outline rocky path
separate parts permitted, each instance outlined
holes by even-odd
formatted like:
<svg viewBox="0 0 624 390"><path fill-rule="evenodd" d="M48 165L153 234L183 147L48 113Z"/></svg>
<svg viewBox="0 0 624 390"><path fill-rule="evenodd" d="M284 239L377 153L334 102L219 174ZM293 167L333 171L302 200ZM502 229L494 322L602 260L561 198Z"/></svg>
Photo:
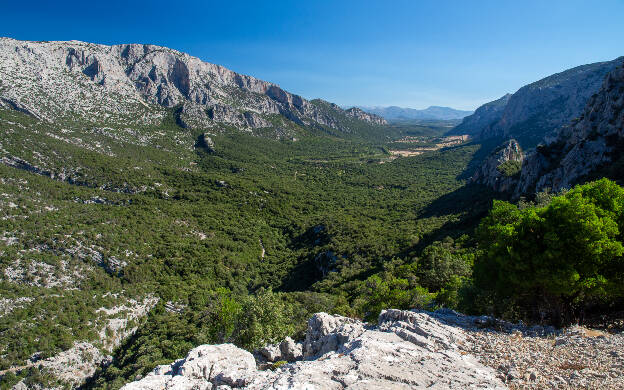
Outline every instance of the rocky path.
<svg viewBox="0 0 624 390"><path fill-rule="evenodd" d="M580 327L571 327L556 335L530 335L525 332L517 331L511 333L478 331L470 333L473 347L470 352L479 358L482 363L496 369L499 373L499 377L512 389L624 389L624 334L610 334L591 330Z"/></svg>

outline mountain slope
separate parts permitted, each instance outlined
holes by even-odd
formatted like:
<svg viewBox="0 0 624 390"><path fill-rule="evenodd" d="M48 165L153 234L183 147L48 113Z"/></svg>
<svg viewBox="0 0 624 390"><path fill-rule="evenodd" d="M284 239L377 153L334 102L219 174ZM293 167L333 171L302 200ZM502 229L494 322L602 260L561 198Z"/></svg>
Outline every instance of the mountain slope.
<svg viewBox="0 0 624 390"><path fill-rule="evenodd" d="M591 97L579 117L557 130L554 135L547 136L541 144L525 156L520 150L515 140L509 141L509 145L514 144L518 153L500 155L497 150L484 162L472 180L485 184L498 191L507 192L517 196L543 191L557 191L571 187L575 184L594 175L598 177L606 176L622 180L624 177L621 173L624 148L624 58L615 69L608 73L598 92Z"/></svg>
<svg viewBox="0 0 624 390"><path fill-rule="evenodd" d="M464 117L461 123L448 132L449 135L457 135L466 134L472 137L478 136L487 128L501 119L505 108L512 94L507 94L502 97L494 101L485 104L481 106L471 115Z"/></svg>
<svg viewBox="0 0 624 390"><path fill-rule="evenodd" d="M461 119L473 113L472 111L457 110L449 107L431 106L422 110L410 108L404 108L395 106L383 107L366 107L360 106L359 108L369 113L377 115L391 121L416 119L421 120L450 120Z"/></svg>
<svg viewBox="0 0 624 390"><path fill-rule="evenodd" d="M500 138L504 139L515 138L526 149L533 147L539 143L544 136L554 131L580 114L591 96L598 91L605 76L621 62L622 57L612 61L595 63L576 67L550 76L521 88L515 93L509 97L501 114L500 109L505 97L481 107L471 116L467 117L453 132L462 131L468 134L473 134L483 139L492 138ZM493 112L491 121L479 120L477 116L487 111Z"/></svg>
<svg viewBox="0 0 624 390"><path fill-rule="evenodd" d="M571 186L598 169L603 168L607 175L622 179L621 168L624 146L624 61L620 61L620 65L608 74L599 92L591 98L580 117L569 125L562 127L554 137L547 139L545 144L538 147L535 152L528 156L523 165L516 193L525 193L550 189L556 191Z"/></svg>
<svg viewBox="0 0 624 390"><path fill-rule="evenodd" d="M34 42L0 38L0 105L18 110L45 121L78 120L92 123L153 125L161 122L169 109L175 109L176 120L182 127L207 129L216 132L232 127L249 131L258 128L272 128L276 137L292 134L296 126L328 127L344 131L350 130L334 117L321 111L307 100L283 90L278 85L237 73L220 66L204 62L199 59L171 49L152 45L130 44L108 46L75 41L65 42ZM380 118L359 116L358 120L380 125Z"/></svg>

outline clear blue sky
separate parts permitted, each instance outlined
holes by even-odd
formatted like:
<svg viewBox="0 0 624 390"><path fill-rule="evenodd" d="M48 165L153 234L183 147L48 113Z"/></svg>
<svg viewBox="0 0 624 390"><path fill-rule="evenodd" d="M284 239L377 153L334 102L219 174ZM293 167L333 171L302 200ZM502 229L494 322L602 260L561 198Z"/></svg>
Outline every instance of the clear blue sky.
<svg viewBox="0 0 624 390"><path fill-rule="evenodd" d="M429 1L407 0L365 1L342 1L338 0L292 1L267 0L249 1L142 1L72 1L4 1L0 9L0 35L29 40L80 40L107 44L128 43L151 43L171 47L240 72L280 84L283 88L308 98L318 97L344 105L394 105L421 108L431 105L446 105L463 109L470 109L550 74L581 64L612 59L624 55L624 0Z"/></svg>

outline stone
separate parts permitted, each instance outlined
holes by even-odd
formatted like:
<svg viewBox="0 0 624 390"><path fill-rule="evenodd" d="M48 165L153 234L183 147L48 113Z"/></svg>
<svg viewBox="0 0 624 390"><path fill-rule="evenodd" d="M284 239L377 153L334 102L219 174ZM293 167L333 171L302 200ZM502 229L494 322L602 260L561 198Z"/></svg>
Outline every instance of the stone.
<svg viewBox="0 0 624 390"><path fill-rule="evenodd" d="M303 353L305 358L320 356L329 352L335 351L351 338L360 334L364 331L362 323L356 320L340 316L333 316L326 313L316 313L309 319L307 331L303 349Z"/></svg>
<svg viewBox="0 0 624 390"><path fill-rule="evenodd" d="M302 359L303 355L303 347L302 343L295 343L293 339L289 337L285 337L287 338L279 344L282 360L286 361L291 362Z"/></svg>
<svg viewBox="0 0 624 390"><path fill-rule="evenodd" d="M209 384L218 389L244 388L249 390L274 389L426 389L471 388L506 389L503 383L497 376L496 371L481 364L476 357L458 349L457 343L465 341L464 324L473 324L474 318L449 311L433 312L389 310L381 313L378 327L367 326L358 320L319 312L310 318L303 347L305 359L281 366L275 370L258 371L252 363L253 357L247 352L228 344L214 346L206 345L195 348L182 362L178 370L173 363L169 369L159 367L152 373L139 381L125 385L122 390L140 390L173 389L179 390L204 389ZM291 339L287 339L278 345L283 357L292 357L298 359L300 345ZM419 339L407 337L408 332L429 341L423 344ZM275 344L268 349L274 351Z"/></svg>
<svg viewBox="0 0 624 390"><path fill-rule="evenodd" d="M275 362L281 360L282 355L282 351L281 350L280 345L267 345L266 347L260 348L258 352L265 358L270 362Z"/></svg>

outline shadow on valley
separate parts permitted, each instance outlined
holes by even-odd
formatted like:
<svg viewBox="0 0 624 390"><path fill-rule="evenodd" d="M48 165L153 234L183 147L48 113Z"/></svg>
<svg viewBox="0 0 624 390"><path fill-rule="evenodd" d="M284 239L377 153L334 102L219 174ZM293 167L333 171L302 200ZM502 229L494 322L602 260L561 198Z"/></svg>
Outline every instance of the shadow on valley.
<svg viewBox="0 0 624 390"><path fill-rule="evenodd" d="M486 216L492 205L493 199L502 199L501 194L493 191L488 187L478 184L467 184L452 192L444 195L438 198L426 207L419 215L419 219L434 218L452 215L457 215L457 218L453 218L444 223L441 227L422 236L418 243L404 251L401 255L407 255L411 253L419 253L427 246L448 236L453 238L457 238L464 234L471 235L482 218Z"/></svg>
<svg viewBox="0 0 624 390"><path fill-rule="evenodd" d="M492 138L477 142L475 141L468 144L465 144L452 147L456 148L468 145L480 145L479 149L474 153L471 159L464 170L457 178L461 180L470 180L470 179L481 165L484 160L503 142L503 138Z"/></svg>

